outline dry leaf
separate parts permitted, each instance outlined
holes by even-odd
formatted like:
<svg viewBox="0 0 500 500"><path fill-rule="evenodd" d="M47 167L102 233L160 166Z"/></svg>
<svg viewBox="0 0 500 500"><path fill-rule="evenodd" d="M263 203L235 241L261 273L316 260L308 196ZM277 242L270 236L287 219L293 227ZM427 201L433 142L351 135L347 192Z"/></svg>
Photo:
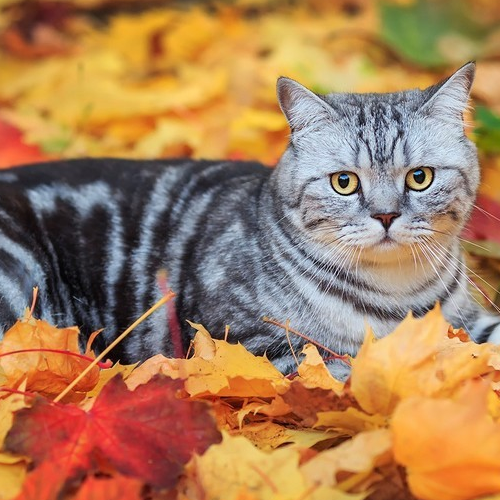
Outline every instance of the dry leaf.
<svg viewBox="0 0 500 500"><path fill-rule="evenodd" d="M5 334L0 344L0 366L6 378L7 386L17 388L26 379L26 391L38 392L48 396L56 396L91 363L94 357L84 358L80 352L78 342L79 332L77 328L70 328L58 329L43 321L35 319L27 315L24 319L20 320L9 330ZM77 393L84 393L91 390L97 383L99 375L99 369L96 365L77 385L74 390L73 397L80 397Z"/></svg>
<svg viewBox="0 0 500 500"><path fill-rule="evenodd" d="M423 397L409 398L401 402L394 413L391 426L394 440L394 453L396 460L407 468L409 486L414 495L423 500L465 500L477 498L487 494L500 492L500 424L492 421L487 409L487 393L491 390L487 382L478 381L469 383L456 400L448 399L431 399Z"/></svg>

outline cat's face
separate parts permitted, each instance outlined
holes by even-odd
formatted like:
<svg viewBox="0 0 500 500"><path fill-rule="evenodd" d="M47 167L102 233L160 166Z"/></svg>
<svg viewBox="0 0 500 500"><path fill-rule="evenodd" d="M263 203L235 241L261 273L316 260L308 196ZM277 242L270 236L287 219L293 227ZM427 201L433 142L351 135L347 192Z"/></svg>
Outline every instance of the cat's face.
<svg viewBox="0 0 500 500"><path fill-rule="evenodd" d="M290 145L280 163L276 176L282 197L290 202L292 220L307 237L321 242L359 249L361 259L378 262L394 260L395 253L411 255L419 245L444 245L459 234L470 213L479 181L479 170L475 146L465 137L462 119L474 73L474 64L467 64L443 83L422 91L414 90L389 94L330 94L321 98L291 80L281 78L277 87L280 103L292 129Z"/></svg>

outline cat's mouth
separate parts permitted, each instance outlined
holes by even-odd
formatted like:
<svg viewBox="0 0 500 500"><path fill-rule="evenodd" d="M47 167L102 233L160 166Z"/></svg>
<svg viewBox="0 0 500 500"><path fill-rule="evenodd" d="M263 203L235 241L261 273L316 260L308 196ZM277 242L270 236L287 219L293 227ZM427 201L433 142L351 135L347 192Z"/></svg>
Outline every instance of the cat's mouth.
<svg viewBox="0 0 500 500"><path fill-rule="evenodd" d="M375 246L382 249L387 250L393 249L400 246L400 243L399 243L392 237L388 234L386 234Z"/></svg>

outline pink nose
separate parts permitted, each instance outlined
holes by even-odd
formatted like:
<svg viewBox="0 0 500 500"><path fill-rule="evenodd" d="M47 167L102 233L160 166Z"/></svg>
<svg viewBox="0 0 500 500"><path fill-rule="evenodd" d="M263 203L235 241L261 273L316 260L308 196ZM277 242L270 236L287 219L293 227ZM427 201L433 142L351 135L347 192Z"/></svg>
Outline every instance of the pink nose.
<svg viewBox="0 0 500 500"><path fill-rule="evenodd" d="M385 229L388 230L394 220L395 219L401 215L400 213L396 213L392 212L394 213L381 213L372 215L372 218L379 219Z"/></svg>

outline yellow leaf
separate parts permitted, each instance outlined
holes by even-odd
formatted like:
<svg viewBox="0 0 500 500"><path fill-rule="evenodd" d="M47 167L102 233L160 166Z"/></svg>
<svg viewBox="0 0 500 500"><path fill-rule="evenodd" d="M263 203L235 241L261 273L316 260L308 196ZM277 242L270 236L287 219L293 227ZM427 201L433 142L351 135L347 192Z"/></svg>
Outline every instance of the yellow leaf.
<svg viewBox="0 0 500 500"><path fill-rule="evenodd" d="M16 394L0 393L2 397L0 400L0 450L2 446L5 438L12 425L13 419L13 413L18 410L27 406L24 395L20 394ZM25 390L26 380L19 388L20 391Z"/></svg>
<svg viewBox="0 0 500 500"><path fill-rule="evenodd" d="M309 448L319 443L333 439L338 436L335 433L326 431L318 431L307 429L289 429L273 422L269 421L246 425L238 433L251 441L258 448L266 451L270 451L286 444L292 444L296 445L300 448Z"/></svg>
<svg viewBox="0 0 500 500"><path fill-rule="evenodd" d="M423 500L466 500L475 498L491 493L500 493L500 424L492 421L487 410L487 395L490 390L489 384L482 380L469 383L456 400L448 399L431 399L423 397L415 397L402 401L394 413L391 426L394 440L394 453L396 460L407 468L409 486L414 495Z"/></svg>
<svg viewBox="0 0 500 500"><path fill-rule="evenodd" d="M392 461L392 438L389 429L379 429L360 433L351 439L334 448L321 452L299 468L313 483L334 486L338 484L337 476L338 472L361 473L368 473L373 471L375 467L387 464Z"/></svg>
<svg viewBox="0 0 500 500"><path fill-rule="evenodd" d="M286 390L290 383L271 363L265 356L256 356L247 351L241 344L230 344L222 340L211 339L208 333L198 325L192 324L198 329L194 341L195 355L189 359L170 359L159 355L149 359L132 372L126 382L129 388L134 389L137 385L147 382L155 373L161 373L174 378L185 378L185 389L192 396L203 396L207 395L251 397L274 397L278 392Z"/></svg>
<svg viewBox="0 0 500 500"><path fill-rule="evenodd" d="M187 476L191 483L196 485L203 493L203 498L209 500L215 499L234 500L253 498L260 500L297 500L304 498L315 500L360 500L364 495L349 495L333 488L316 485L308 481L298 469L300 457L300 451L289 447L277 449L270 453L257 449L244 437L231 437L224 433L222 444L211 446L203 456L195 456L187 467ZM186 497L193 499L201 498L194 491Z"/></svg>
<svg viewBox="0 0 500 500"><path fill-rule="evenodd" d="M278 395L269 402L259 401L254 401L244 404L243 408L237 412L238 423L240 428L241 428L245 417L250 414L260 414L273 417L284 416L292 410L289 405L285 403L282 397Z"/></svg>
<svg viewBox="0 0 500 500"><path fill-rule="evenodd" d="M27 462L25 458L15 456L0 452L0 500L10 500L17 496L20 492L27 472Z"/></svg>
<svg viewBox="0 0 500 500"><path fill-rule="evenodd" d="M372 415L367 414L353 407L350 407L343 411L330 411L318 412L315 427L341 430L350 435L365 431L386 427L388 422L387 418L381 415L376 414Z"/></svg>
<svg viewBox="0 0 500 500"><path fill-rule="evenodd" d="M93 389L87 392L86 397L94 397L98 395L104 386L110 379L119 374L120 374L125 381L130 374L137 367L138 363L130 365L121 365L119 361L110 368L106 369L102 369L99 374L99 378L97 383Z"/></svg>
<svg viewBox="0 0 500 500"><path fill-rule="evenodd" d="M365 411L375 414L389 415L401 399L418 394L443 397L452 395L465 381L494 371L490 361L499 348L490 344L479 345L472 342L462 342L457 338L450 339L447 334L449 326L437 306L422 319L415 319L410 315L389 335L377 341L370 330L359 352L352 364L351 389L358 402Z"/></svg>
<svg viewBox="0 0 500 500"><path fill-rule="evenodd" d="M318 387L323 389L332 390L337 394L341 394L345 385L333 377L326 367L323 360L315 346L311 344L306 344L304 347L302 352L305 356L298 368L299 380L306 387L311 388Z"/></svg>
<svg viewBox="0 0 500 500"><path fill-rule="evenodd" d="M58 394L90 364L91 360L81 359L78 341L79 330L75 327L59 329L50 325L46 322L28 316L17 322L8 330L0 344L0 366L3 370L7 379L7 384L11 387L18 387L22 380L27 380L26 390L54 396ZM96 366L77 384L71 397L80 397L76 393L83 393L91 390L97 382L100 369ZM61 352L47 352L43 350L53 350ZM34 352L20 352L28 349Z"/></svg>

